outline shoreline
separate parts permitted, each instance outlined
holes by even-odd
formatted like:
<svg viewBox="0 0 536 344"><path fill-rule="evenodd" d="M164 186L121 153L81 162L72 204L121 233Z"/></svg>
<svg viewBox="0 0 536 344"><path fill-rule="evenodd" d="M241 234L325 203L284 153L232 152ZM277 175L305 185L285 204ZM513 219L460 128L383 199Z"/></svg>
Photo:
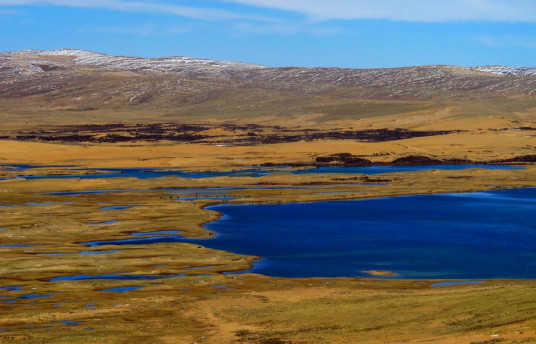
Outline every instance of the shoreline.
<svg viewBox="0 0 536 344"><path fill-rule="evenodd" d="M530 166L536 164L536 154L534 155L520 156L516 158L531 157L531 160L523 161L514 159L473 161L469 160L463 161L439 160L427 161L417 161L409 163L396 163L396 161L387 162L383 161L369 161L369 164L333 164L311 163L269 163L253 165L231 165L212 167L207 167L199 166L195 168L191 166L184 167L164 165L140 166L125 165L105 166L83 165L59 165L27 163L21 164L20 161L12 164L9 160L0 162L0 171L8 172L13 171L22 171L30 169L54 168L77 169L81 171L91 171L94 175L105 174L111 172L122 172L122 170L144 170L160 172L173 171L187 173L220 173L237 172L253 170L263 171L263 169L269 170L271 168L281 168L281 173L290 172L288 173L328 168L346 168L350 169L355 168L396 167L402 168L407 167L423 167L423 170L432 170L427 167L440 166L468 166L466 169L472 168L501 167L505 169L522 169L526 166ZM51 176L62 177L62 174ZM7 168L15 166L14 170Z"/></svg>

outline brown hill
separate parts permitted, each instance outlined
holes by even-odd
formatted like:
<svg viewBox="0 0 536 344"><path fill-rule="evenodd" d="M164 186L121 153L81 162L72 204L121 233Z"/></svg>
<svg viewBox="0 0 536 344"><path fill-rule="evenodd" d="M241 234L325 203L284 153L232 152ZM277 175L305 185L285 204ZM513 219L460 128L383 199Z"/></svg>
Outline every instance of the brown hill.
<svg viewBox="0 0 536 344"><path fill-rule="evenodd" d="M33 120L56 116L78 121L82 119L90 121L110 119L109 112L113 110L115 121L162 119L197 121L212 119L227 119L256 121L263 116L317 115L315 121L352 120L370 117L424 111L438 111L452 105L467 104L465 112L477 114L488 109L493 113L510 113L533 108L535 103L528 94L536 88L534 69L518 69L500 66L480 67L429 66L386 69L297 68L271 68L249 64L182 57L158 58L152 59L113 56L77 50L62 49L53 51L31 50L0 54L0 99L3 113L24 114ZM128 116L121 116L122 111L130 112Z"/></svg>

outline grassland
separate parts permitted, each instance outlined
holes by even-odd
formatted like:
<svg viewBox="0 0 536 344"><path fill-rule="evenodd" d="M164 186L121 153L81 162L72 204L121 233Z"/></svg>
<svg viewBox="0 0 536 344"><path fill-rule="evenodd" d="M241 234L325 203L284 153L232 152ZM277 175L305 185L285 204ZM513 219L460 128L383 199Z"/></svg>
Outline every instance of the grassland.
<svg viewBox="0 0 536 344"><path fill-rule="evenodd" d="M1 290L2 302L0 325L0 341L8 343L132 343L315 343L426 342L449 343L527 343L536 341L535 284L531 281L487 281L482 284L431 288L432 281L406 281L371 278L341 279L284 279L253 275L221 275L222 271L244 270L256 259L182 243L146 245L87 247L77 243L95 240L117 240L130 238L130 233L180 229L186 236L205 237L211 235L200 225L218 218L218 214L203 209L210 201L178 202L162 189L175 188L243 186L245 190L232 192L239 202L262 203L350 199L421 193L450 192L536 186L535 167L529 164L522 170L497 170L435 171L382 175L383 186L369 186L363 176L335 175L276 175L259 178L224 177L198 180L170 178L143 180L124 178L101 180L57 179L0 181L0 202L18 207L3 208L0 236L5 245L29 245L33 247L2 248L2 286L20 286L20 291ZM180 167L187 170L224 170L268 163L276 164L311 163L319 156L348 152L379 162L414 154L445 158L468 158L478 161L490 161L534 153L534 141L529 130L502 129L505 119L500 118L485 123L493 128L481 129L481 120L468 117L459 119L430 115L442 127L467 128L467 132L377 143L348 140L331 140L260 145L219 147L214 144L185 144L170 142L134 142L118 144L1 141L0 162L80 166L85 174L111 167ZM56 276L113 274L117 273L156 276L186 274L182 277L135 281L101 280L50 282ZM97 190L103 189L150 190L145 192L128 192L71 196L46 196L46 192ZM27 173L49 175L70 173L70 167L55 167L19 172L1 171L6 178ZM259 185L269 185L273 187L322 185L328 186L321 195L313 189L246 189ZM126 204L134 208L109 213L105 219L100 207ZM123 293L108 293L101 290L123 286L141 286L145 288ZM96 226L87 224L114 219L117 224ZM47 297L40 299L20 299L30 292ZM410 122L417 119L416 115L390 118ZM79 252L109 250L113 253L89 255ZM379 124L392 121L388 116L376 118ZM73 321L81 324L72 326L60 321ZM351 187L347 183L364 184Z"/></svg>
<svg viewBox="0 0 536 344"><path fill-rule="evenodd" d="M383 70L376 84L356 86L308 83L294 77L290 69L286 81L207 79L161 74L75 69L21 77L0 91L0 164L56 165L21 171L0 167L0 246L0 254L0 343L245 343L264 344L303 343L536 343L536 286L533 280L490 280L478 284L432 287L433 281L384 279L385 271L370 271L371 278L296 279L274 278L253 274L231 275L222 272L244 270L259 258L212 250L198 245L178 242L147 245L98 246L80 245L87 241L132 239L132 234L159 231L180 231L188 237L209 238L213 234L202 227L221 215L203 208L218 201L201 199L179 202L175 189L233 187L231 203L280 203L354 199L414 194L469 191L536 186L536 100L525 94L534 79L480 75L445 75L454 79L405 85L407 72ZM318 159L343 154L381 164L416 156L442 161L521 164L525 169L503 170L423 171L372 176L340 174L293 175L285 172L257 178L248 177L186 178L30 179L28 175L51 176L74 173L91 174L107 168L177 168L188 171L229 170L261 165L291 165L307 168L317 166ZM373 130L448 131L442 134L379 141L335 137L333 133ZM135 139L136 131L172 133L176 125L199 129L176 134L197 134L203 138L143 141ZM156 279L52 281L56 276L113 274L150 276ZM75 140L43 139L52 133L92 138ZM133 286L144 288L122 293L103 290ZM125 125L112 132L98 131L110 125ZM94 190L124 190L112 193L79 193ZM123 210L103 211L108 206L129 206ZM48 195L52 192L75 192L71 195ZM277 143L262 142L266 138L277 137ZM113 134L127 139L113 143ZM467 83L453 86L462 76ZM312 139L311 132L325 137Z"/></svg>

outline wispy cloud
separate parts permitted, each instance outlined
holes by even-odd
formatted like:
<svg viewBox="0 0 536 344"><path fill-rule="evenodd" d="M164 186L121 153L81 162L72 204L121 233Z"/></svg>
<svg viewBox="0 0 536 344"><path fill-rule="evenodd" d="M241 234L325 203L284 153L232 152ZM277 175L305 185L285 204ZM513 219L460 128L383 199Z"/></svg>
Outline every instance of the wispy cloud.
<svg viewBox="0 0 536 344"><path fill-rule="evenodd" d="M536 42L533 37L529 36L502 35L496 36L490 35L476 36L475 40L490 47L496 48L520 47L536 50Z"/></svg>
<svg viewBox="0 0 536 344"><path fill-rule="evenodd" d="M19 15L20 13L19 11L9 10L0 9L0 16L6 16Z"/></svg>
<svg viewBox="0 0 536 344"><path fill-rule="evenodd" d="M210 20L224 20L243 19L265 21L269 21L270 19L252 14L229 11L224 9L177 5L172 3L159 1L148 1L108 0L13 0L0 0L0 6L50 5L55 6L75 7L84 8L97 8L127 12L162 13L197 19Z"/></svg>
<svg viewBox="0 0 536 344"><path fill-rule="evenodd" d="M183 5L179 5L170 0L0 0L0 6L49 5L88 8L98 8L128 12L163 13L191 18L207 20L238 20L273 21L274 17L259 15L255 8L270 9L298 13L316 21L364 19L384 19L398 21L435 22L464 21L505 22L536 22L536 1L532 0L380 0L226 0L213 0L211 6L207 7L211 2L203 2L204 6L193 0L182 1ZM226 3L245 5L239 9L235 8L231 10L225 8Z"/></svg>
<svg viewBox="0 0 536 344"><path fill-rule="evenodd" d="M162 27L153 23L147 23L147 24L132 26L110 26L93 28L85 29L80 30L84 32L101 33L105 33L121 35L132 35L148 37L151 36L173 36L183 34L191 31L191 27L187 26L170 26Z"/></svg>
<svg viewBox="0 0 536 344"><path fill-rule="evenodd" d="M384 19L398 21L433 22L464 21L509 22L536 22L536 1L532 0L404 0L268 0L219 0L225 2L300 13L312 19L321 21L341 19L345 20L360 19Z"/></svg>

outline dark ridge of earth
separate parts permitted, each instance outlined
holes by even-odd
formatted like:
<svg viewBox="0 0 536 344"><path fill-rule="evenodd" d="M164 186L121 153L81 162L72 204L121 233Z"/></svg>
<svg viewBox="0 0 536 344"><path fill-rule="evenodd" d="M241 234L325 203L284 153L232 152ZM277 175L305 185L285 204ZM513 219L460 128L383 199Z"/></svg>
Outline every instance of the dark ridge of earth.
<svg viewBox="0 0 536 344"><path fill-rule="evenodd" d="M4 139L14 139L23 141L72 142L113 143L139 141L159 141L163 140L179 142L242 145L285 143L326 139L335 140L353 140L365 142L382 142L430 136L443 135L462 132L458 130L424 131L415 131L403 129L375 129L338 131L334 130L323 131L314 129L287 129L276 126L242 125L223 125L219 126L161 123L156 124L115 124L93 125L77 125L59 126L49 129L22 131L3 136ZM222 135L209 135L202 132L216 128L220 128L233 133L231 137Z"/></svg>
<svg viewBox="0 0 536 344"><path fill-rule="evenodd" d="M340 153L331 155L316 157L314 163L303 163L285 164L292 167L305 167L309 166L322 167L355 167L378 166L412 166L435 165L481 165L504 164L515 163L513 164L532 163L536 162L536 154L532 155L523 155L514 157L509 159L482 161L477 161L466 159L439 159L421 155L408 155L403 157L397 158L390 162L374 162L359 156L348 153ZM284 164L267 163L262 165L267 167L274 166L279 166Z"/></svg>

